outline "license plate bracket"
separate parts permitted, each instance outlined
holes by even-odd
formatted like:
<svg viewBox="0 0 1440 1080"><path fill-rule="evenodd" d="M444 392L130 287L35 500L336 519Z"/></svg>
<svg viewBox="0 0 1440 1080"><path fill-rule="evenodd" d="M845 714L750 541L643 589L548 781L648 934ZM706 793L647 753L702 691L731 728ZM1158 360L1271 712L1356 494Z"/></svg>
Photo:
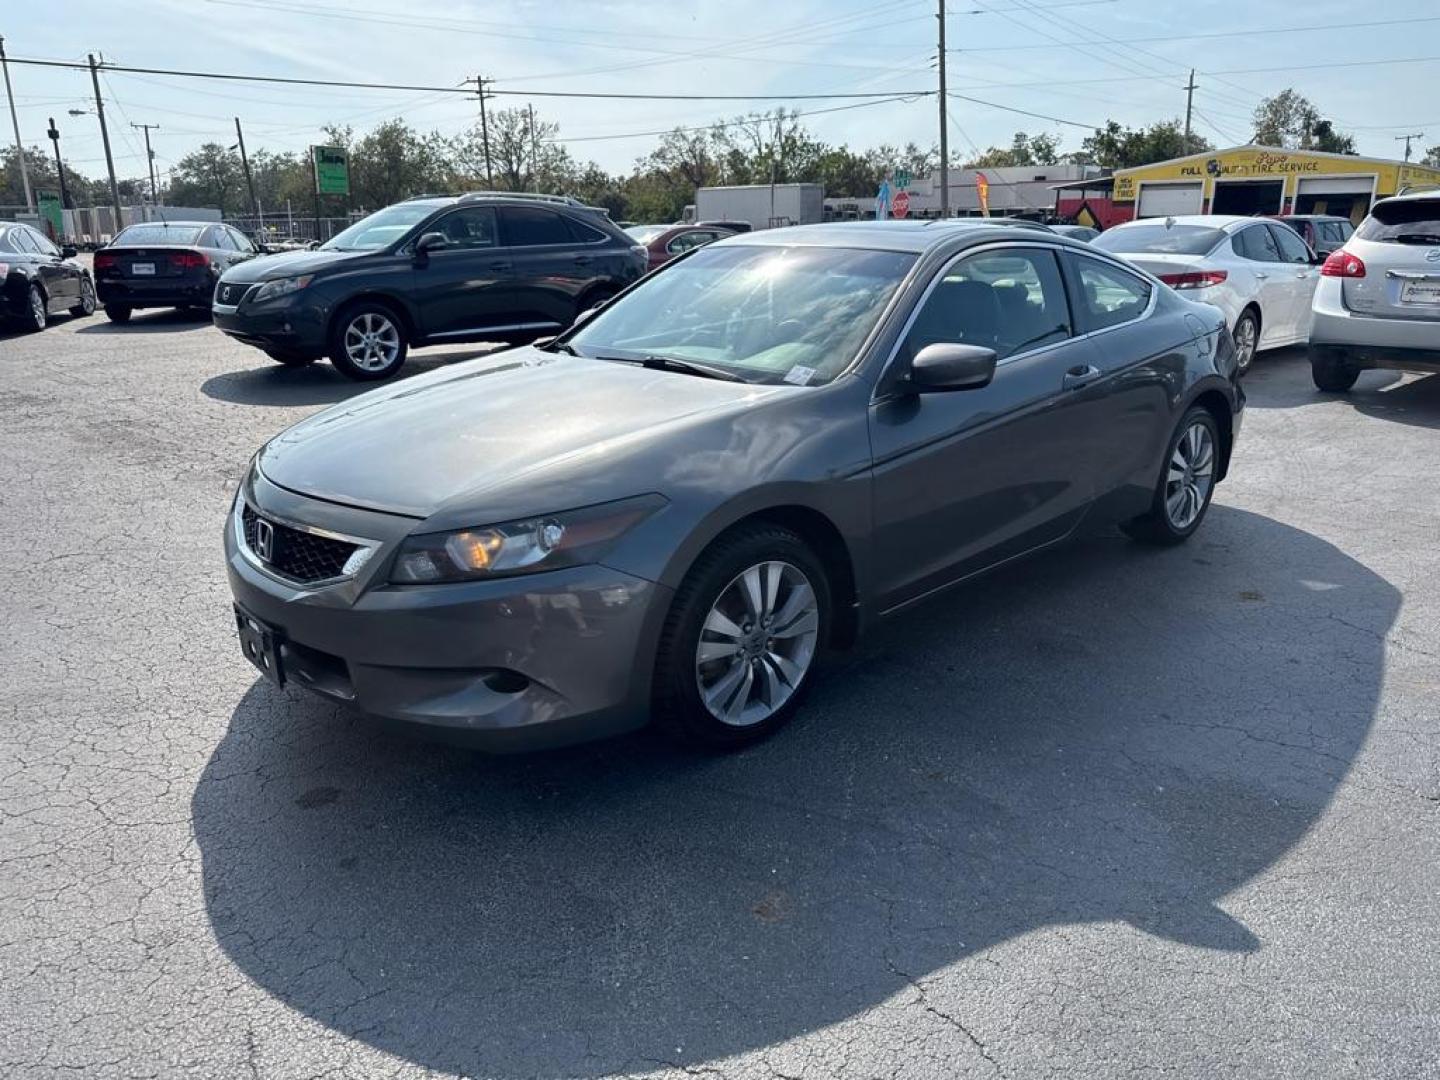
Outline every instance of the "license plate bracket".
<svg viewBox="0 0 1440 1080"><path fill-rule="evenodd" d="M257 670L277 687L285 685L285 674L281 656L282 635L280 631L252 615L237 604L233 607L242 652Z"/></svg>
<svg viewBox="0 0 1440 1080"><path fill-rule="evenodd" d="M1440 278L1433 279L1409 280L1402 282L1400 293L1400 299L1403 303L1427 305L1440 305Z"/></svg>
<svg viewBox="0 0 1440 1080"><path fill-rule="evenodd" d="M134 276L155 276L156 270L154 263L132 263L130 268L131 272Z"/></svg>

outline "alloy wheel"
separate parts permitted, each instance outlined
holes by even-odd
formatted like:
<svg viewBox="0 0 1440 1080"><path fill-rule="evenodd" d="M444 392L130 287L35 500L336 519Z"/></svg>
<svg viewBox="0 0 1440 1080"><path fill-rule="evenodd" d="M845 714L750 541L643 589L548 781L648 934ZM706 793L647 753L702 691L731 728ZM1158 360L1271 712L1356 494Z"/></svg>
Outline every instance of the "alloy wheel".
<svg viewBox="0 0 1440 1080"><path fill-rule="evenodd" d="M83 279L81 285L81 301L80 306L84 315L88 316L94 313L97 303L93 284L87 279Z"/></svg>
<svg viewBox="0 0 1440 1080"><path fill-rule="evenodd" d="M1183 532L1193 524L1204 509L1213 484L1215 457L1215 441L1209 426L1197 420L1188 426L1175 447L1168 468L1165 502L1167 515L1173 528Z"/></svg>
<svg viewBox="0 0 1440 1080"><path fill-rule="evenodd" d="M37 288L32 287L29 296L32 325L38 330L45 329L47 321L47 314L45 300Z"/></svg>
<svg viewBox="0 0 1440 1080"><path fill-rule="evenodd" d="M1258 339L1258 332L1256 324L1253 318L1246 316L1241 318L1236 327L1234 335L1236 351L1237 369L1242 372L1248 369L1255 355Z"/></svg>
<svg viewBox="0 0 1440 1080"><path fill-rule="evenodd" d="M392 320L380 312L369 311L359 315L347 326L344 337L344 347L347 358L358 368L366 371L375 372L386 370L394 364L399 354L401 340L399 330Z"/></svg>
<svg viewBox="0 0 1440 1080"><path fill-rule="evenodd" d="M761 723L782 707L796 692L814 660L820 628L819 604L809 579L797 566L784 561L765 561L743 570L719 593L704 622L696 650L695 671L700 697L711 715L725 724L742 728Z"/></svg>

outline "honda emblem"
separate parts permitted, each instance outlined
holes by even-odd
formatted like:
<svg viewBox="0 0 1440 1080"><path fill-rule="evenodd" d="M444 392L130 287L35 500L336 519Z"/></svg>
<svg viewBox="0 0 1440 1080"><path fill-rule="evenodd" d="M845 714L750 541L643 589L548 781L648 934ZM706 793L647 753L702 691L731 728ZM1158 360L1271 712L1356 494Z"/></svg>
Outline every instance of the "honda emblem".
<svg viewBox="0 0 1440 1080"><path fill-rule="evenodd" d="M264 561L268 562L272 561L274 538L274 533L272 525L262 518L256 518L255 547L257 556Z"/></svg>

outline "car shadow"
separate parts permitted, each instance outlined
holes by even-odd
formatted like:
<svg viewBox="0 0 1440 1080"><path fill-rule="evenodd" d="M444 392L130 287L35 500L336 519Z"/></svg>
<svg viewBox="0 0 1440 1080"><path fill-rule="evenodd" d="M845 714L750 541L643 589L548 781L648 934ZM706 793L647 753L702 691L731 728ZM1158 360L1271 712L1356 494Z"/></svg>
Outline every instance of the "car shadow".
<svg viewBox="0 0 1440 1080"><path fill-rule="evenodd" d="M345 377L328 362L321 360L302 367L288 367L268 360L263 366L235 371L212 377L201 384L201 392L215 400L237 404L265 406L299 406L335 403L388 384L384 382L358 382ZM508 347L502 344L473 346L460 349L450 347L437 351L411 351L397 378L401 380L462 361L488 355Z"/></svg>
<svg viewBox="0 0 1440 1080"><path fill-rule="evenodd" d="M1340 394L1323 392L1314 387L1307 359L1302 352L1297 355L1278 355L1272 360L1262 357L1248 372L1244 381L1248 406L1259 409L1287 409L1341 403L1369 416L1425 428L1440 428L1440 375L1409 377L1395 370L1363 370L1352 390Z"/></svg>
<svg viewBox="0 0 1440 1080"><path fill-rule="evenodd" d="M168 309L142 310L134 313L129 321L124 323L113 322L104 315L103 309L97 309L94 321L76 331L85 334L131 334L183 332L203 329L212 326L210 313L202 308L184 309Z"/></svg>
<svg viewBox="0 0 1440 1080"><path fill-rule="evenodd" d="M1156 551L1106 537L1006 570L884 626L855 653L830 663L798 721L767 743L732 756L689 756L648 735L526 758L492 758L388 735L327 703L258 682L243 696L192 797L193 825L202 859L205 902L217 941L241 972L288 1005L334 1030L431 1069L468 1075L597 1077L663 1062L687 1066L770 1045L833 1024L914 989L939 970L1038 928L1113 922L1195 948L1254 953L1266 942L1225 910L1225 896L1269 869L1317 823L1364 742L1376 709L1398 590L1329 543L1265 517L1217 505L1201 534L1185 547Z"/></svg>

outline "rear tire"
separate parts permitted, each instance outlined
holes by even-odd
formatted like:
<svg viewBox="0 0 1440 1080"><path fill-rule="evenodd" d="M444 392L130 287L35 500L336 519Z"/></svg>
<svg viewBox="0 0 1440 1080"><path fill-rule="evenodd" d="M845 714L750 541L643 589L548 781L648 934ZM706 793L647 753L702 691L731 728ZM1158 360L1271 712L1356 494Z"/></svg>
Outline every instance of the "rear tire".
<svg viewBox="0 0 1440 1080"><path fill-rule="evenodd" d="M1311 358L1312 378L1318 390L1331 393L1343 393L1349 391L1357 381L1360 370L1358 366L1344 358L1343 354L1337 354L1332 352L1312 351Z"/></svg>
<svg viewBox="0 0 1440 1080"><path fill-rule="evenodd" d="M677 591L661 634L653 685L654 714L658 724L672 736L691 746L723 750L749 745L770 735L790 719L815 677L813 670L831 627L831 591L822 562L796 533L776 525L757 522L720 537L697 559Z"/></svg>
<svg viewBox="0 0 1440 1080"><path fill-rule="evenodd" d="M272 349L268 348L263 351L268 357L277 362L288 367L301 367L306 366L316 361L318 357L312 354L301 353L280 349Z"/></svg>
<svg viewBox="0 0 1440 1080"><path fill-rule="evenodd" d="M1247 309L1238 318L1232 334L1235 343L1237 363L1237 373L1242 375L1246 373L1252 365L1257 352L1260 329L1259 318L1253 310Z"/></svg>
<svg viewBox="0 0 1440 1080"><path fill-rule="evenodd" d="M82 278L81 285L80 302L69 310L73 317L87 317L93 314L96 308L96 298L93 284L89 278Z"/></svg>
<svg viewBox="0 0 1440 1080"><path fill-rule="evenodd" d="M393 377L404 364L408 350L408 340L403 322L393 308L377 301L360 301L342 310L332 326L328 354L335 368L349 378L359 381L377 381Z"/></svg>
<svg viewBox="0 0 1440 1080"><path fill-rule="evenodd" d="M48 320L46 299L38 285L32 284L29 288L25 310L20 319L21 326L26 330L33 332L43 331L46 327Z"/></svg>
<svg viewBox="0 0 1440 1080"><path fill-rule="evenodd" d="M132 313L132 309L129 305L110 304L105 305L105 313L110 321L118 323L125 323L130 320Z"/></svg>
<svg viewBox="0 0 1440 1080"><path fill-rule="evenodd" d="M1181 544L1196 531L1203 520L1210 504L1220 463L1221 445L1218 426L1212 414L1202 406L1194 406L1185 413L1167 445L1151 507L1146 514L1122 524L1121 529L1134 540L1164 546Z"/></svg>

